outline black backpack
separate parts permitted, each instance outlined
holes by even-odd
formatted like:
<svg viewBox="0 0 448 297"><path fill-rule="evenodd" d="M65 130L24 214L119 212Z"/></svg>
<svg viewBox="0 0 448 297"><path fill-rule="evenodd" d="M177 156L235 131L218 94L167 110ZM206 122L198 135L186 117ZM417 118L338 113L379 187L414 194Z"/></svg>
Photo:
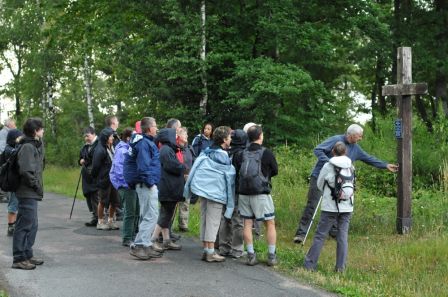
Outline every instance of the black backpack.
<svg viewBox="0 0 448 297"><path fill-rule="evenodd" d="M0 187L3 191L8 192L15 192L18 188L20 184L20 180L19 167L17 161L17 156L22 146L20 145L14 149L14 150L7 160L0 166Z"/></svg>
<svg viewBox="0 0 448 297"><path fill-rule="evenodd" d="M239 174L239 193L247 195L254 195L266 193L270 193L270 187L268 179L263 175L261 167L261 161L265 148L261 148L260 150L250 151L246 148L242 153L242 162Z"/></svg>

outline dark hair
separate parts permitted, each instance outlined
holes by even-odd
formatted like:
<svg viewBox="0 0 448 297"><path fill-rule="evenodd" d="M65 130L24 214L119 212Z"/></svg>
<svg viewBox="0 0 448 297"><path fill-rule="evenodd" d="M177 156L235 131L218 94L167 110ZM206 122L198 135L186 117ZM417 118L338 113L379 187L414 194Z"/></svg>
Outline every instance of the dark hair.
<svg viewBox="0 0 448 297"><path fill-rule="evenodd" d="M247 133L249 141L249 142L253 142L259 139L262 133L263 133L262 128L260 125L256 125L252 126L248 129Z"/></svg>
<svg viewBox="0 0 448 297"><path fill-rule="evenodd" d="M332 151L334 156L342 156L346 154L346 146L343 141L338 141L334 146Z"/></svg>
<svg viewBox="0 0 448 297"><path fill-rule="evenodd" d="M110 115L105 118L105 123L106 127L110 127L112 123L112 121L114 118L118 120L117 116L113 115Z"/></svg>
<svg viewBox="0 0 448 297"><path fill-rule="evenodd" d="M211 133L212 135L214 131L214 127L212 123L208 122L206 123L202 126L201 133L202 135L204 132L204 130L207 125L210 125L211 127Z"/></svg>
<svg viewBox="0 0 448 297"><path fill-rule="evenodd" d="M95 135L96 133L94 128L90 126L88 127L86 127L83 131L84 136L86 134L90 134Z"/></svg>
<svg viewBox="0 0 448 297"><path fill-rule="evenodd" d="M226 126L218 126L214 131L212 136L214 144L219 145L223 144L225 139L229 137L231 132L231 128Z"/></svg>
<svg viewBox="0 0 448 297"><path fill-rule="evenodd" d="M143 134L147 133L151 126L152 127L155 123L155 119L151 117L144 117L141 121L141 129Z"/></svg>
<svg viewBox="0 0 448 297"><path fill-rule="evenodd" d="M23 133L28 137L34 137L36 132L37 131L44 128L42 120L39 118L30 118L28 119L27 119L23 127Z"/></svg>
<svg viewBox="0 0 448 297"><path fill-rule="evenodd" d="M167 122L166 124L166 128L178 128L181 126L177 124L180 124L180 121L179 120L174 118L170 118Z"/></svg>
<svg viewBox="0 0 448 297"><path fill-rule="evenodd" d="M130 127L125 127L127 128L123 129L120 135L120 139L123 141L126 141L126 139L131 137L133 132L133 129Z"/></svg>

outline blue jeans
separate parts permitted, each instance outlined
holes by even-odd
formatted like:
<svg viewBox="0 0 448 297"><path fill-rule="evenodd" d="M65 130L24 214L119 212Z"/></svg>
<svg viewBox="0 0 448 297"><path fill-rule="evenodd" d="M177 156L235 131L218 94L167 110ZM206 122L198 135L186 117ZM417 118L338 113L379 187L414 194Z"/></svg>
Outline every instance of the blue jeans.
<svg viewBox="0 0 448 297"><path fill-rule="evenodd" d="M156 185L155 185L150 188L143 184L139 184L136 186L136 190L139 202L140 212L140 218L139 231L135 238L134 245L143 246L147 247L152 246L151 237L157 223L159 213L158 200L158 189Z"/></svg>
<svg viewBox="0 0 448 297"><path fill-rule="evenodd" d="M9 198L8 205L7 210L8 208L8 213L17 213L18 211L18 200L16 196L15 192L9 192L8 194Z"/></svg>
<svg viewBox="0 0 448 297"><path fill-rule="evenodd" d="M344 271L348 252L348 233L349 225L352 214L351 212L347 213L339 213L322 211L320 219L312 245L305 257L304 266L306 269L315 270L317 267L318 260L327 235L334 224L337 223L338 228L337 237L336 235L337 240L336 263L335 269L338 271Z"/></svg>
<svg viewBox="0 0 448 297"><path fill-rule="evenodd" d="M13 262L15 263L24 261L33 257L33 250L32 248L34 244L38 228L38 218L37 214L38 204L38 200L18 197L18 212L15 229L13 237Z"/></svg>

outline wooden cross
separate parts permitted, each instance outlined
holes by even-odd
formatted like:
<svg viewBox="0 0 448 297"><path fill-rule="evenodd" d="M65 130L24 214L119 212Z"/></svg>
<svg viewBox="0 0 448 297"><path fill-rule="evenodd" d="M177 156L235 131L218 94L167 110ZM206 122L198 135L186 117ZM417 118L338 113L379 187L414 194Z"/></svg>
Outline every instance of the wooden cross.
<svg viewBox="0 0 448 297"><path fill-rule="evenodd" d="M396 225L398 234L406 234L410 232L412 223L411 212L412 182L412 95L421 95L427 93L427 83L412 83L412 59L410 47L399 47L397 55L398 59L397 76L397 85L382 86L382 96L398 96L398 110L399 118L396 122L397 149L397 154L399 167L398 176L398 185L397 218Z"/></svg>

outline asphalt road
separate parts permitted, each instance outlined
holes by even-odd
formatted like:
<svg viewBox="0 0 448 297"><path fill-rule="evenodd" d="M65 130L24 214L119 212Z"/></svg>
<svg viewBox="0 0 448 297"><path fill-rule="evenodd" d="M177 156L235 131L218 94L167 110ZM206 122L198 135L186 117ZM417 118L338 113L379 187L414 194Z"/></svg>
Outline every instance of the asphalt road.
<svg viewBox="0 0 448 297"><path fill-rule="evenodd" d="M31 271L11 269L12 259L12 238L6 236L7 223L5 202L0 205L0 286L5 287L11 297L15 296L26 297L32 296L53 297L86 296L90 297L137 296L182 296L186 297L257 296L298 296L309 297L333 295L301 284L293 280L280 275L263 264L252 267L246 266L242 261L229 259L223 263L206 263L200 260L202 252L198 239L182 238L180 242L183 246L182 251L168 251L162 258L148 261L140 261L130 256L128 248L121 246L120 231L98 231L94 228L84 226L84 222L90 217L84 201L77 201L72 219L68 220L72 199L47 192L43 201L39 203L39 229L34 250L34 255L44 258L45 264Z"/></svg>

